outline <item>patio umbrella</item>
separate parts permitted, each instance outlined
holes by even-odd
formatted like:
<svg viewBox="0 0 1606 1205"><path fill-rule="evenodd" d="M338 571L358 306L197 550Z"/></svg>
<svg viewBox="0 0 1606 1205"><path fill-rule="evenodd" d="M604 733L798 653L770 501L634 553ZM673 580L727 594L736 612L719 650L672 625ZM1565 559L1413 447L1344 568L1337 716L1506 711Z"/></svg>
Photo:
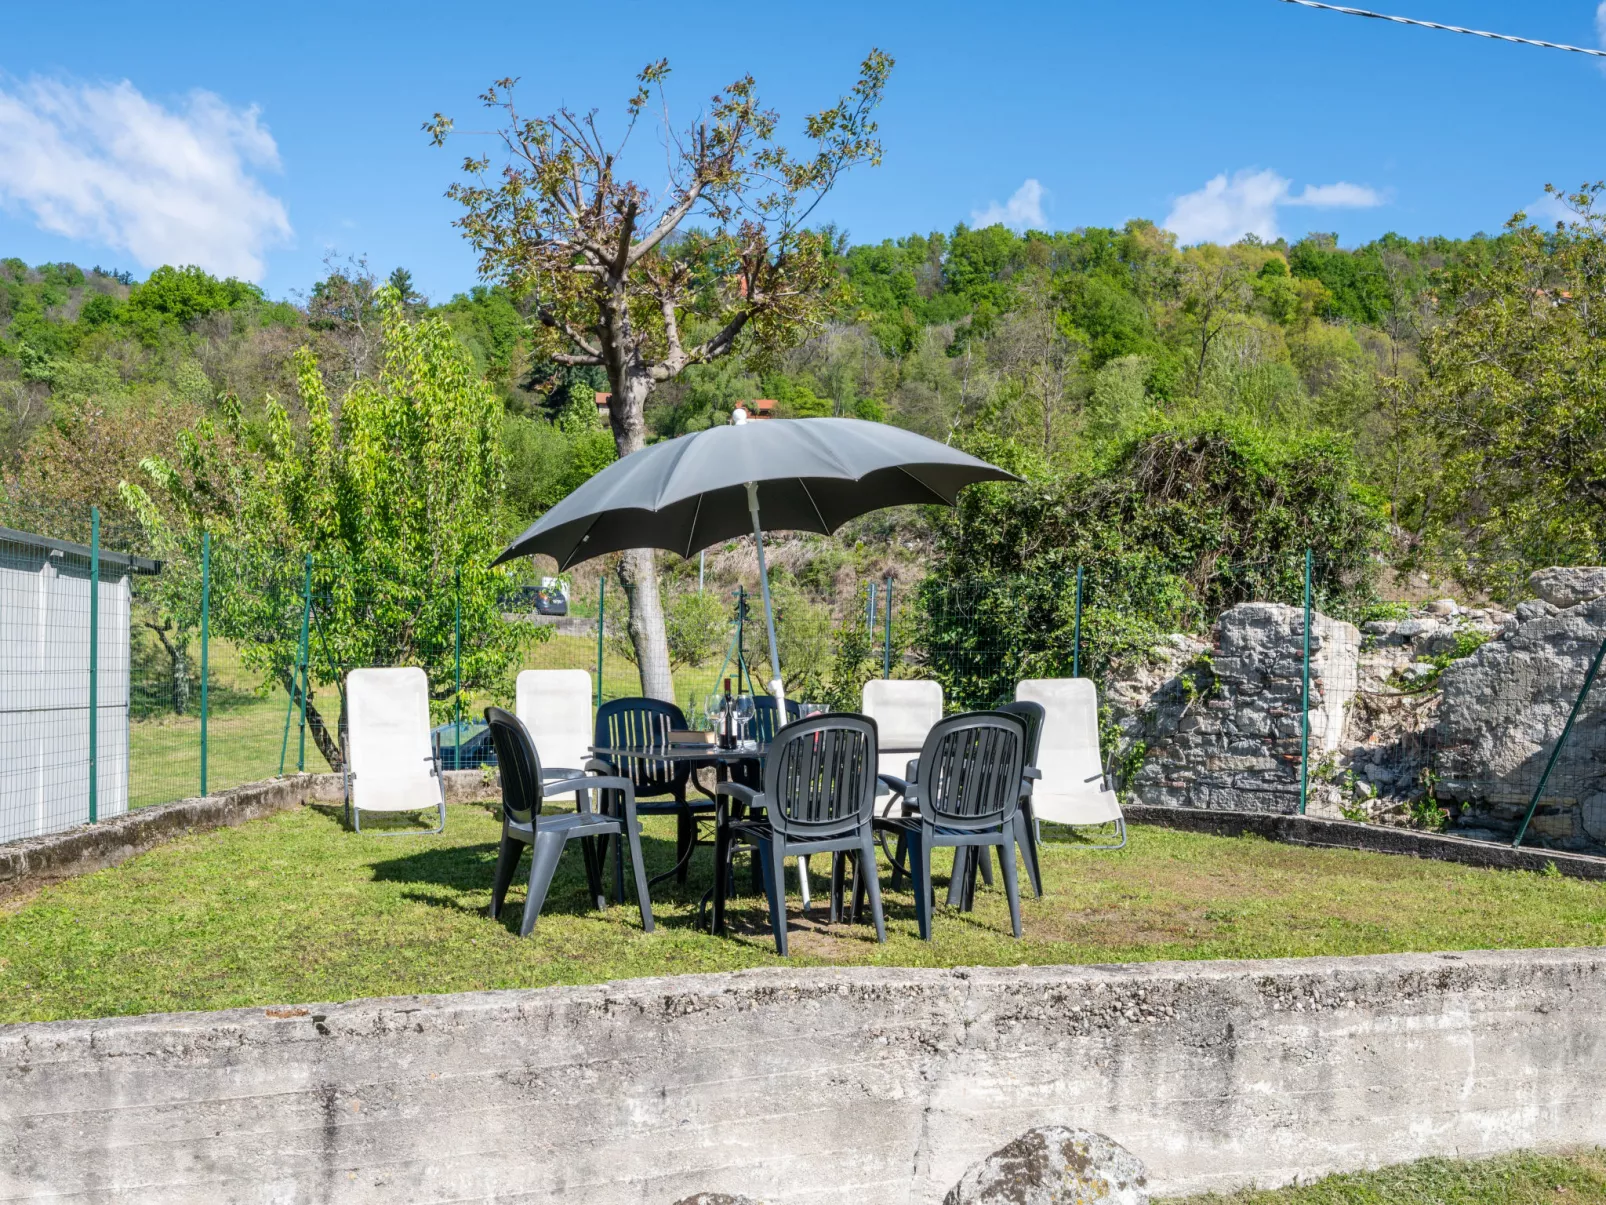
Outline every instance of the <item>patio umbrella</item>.
<svg viewBox="0 0 1606 1205"><path fill-rule="evenodd" d="M961 487L982 480L1019 480L1014 475L960 451L904 429L862 420L837 418L749 421L739 412L732 423L653 444L606 467L548 511L498 555L497 564L522 555L543 554L553 557L561 568L614 551L651 546L689 557L701 550L751 532L756 540L771 663L776 677L769 685L784 716L784 698L763 544L763 527L831 534L849 520L873 510L903 504L953 504Z"/></svg>

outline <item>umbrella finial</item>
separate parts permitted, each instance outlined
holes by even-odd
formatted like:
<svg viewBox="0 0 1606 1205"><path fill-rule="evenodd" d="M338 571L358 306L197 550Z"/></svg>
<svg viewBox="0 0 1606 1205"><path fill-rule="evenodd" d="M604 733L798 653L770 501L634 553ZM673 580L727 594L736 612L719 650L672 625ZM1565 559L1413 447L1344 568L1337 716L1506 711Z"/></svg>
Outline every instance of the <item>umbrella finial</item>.
<svg viewBox="0 0 1606 1205"><path fill-rule="evenodd" d="M731 417L731 425L744 425L748 420L748 414L744 407L738 406L733 409Z"/></svg>

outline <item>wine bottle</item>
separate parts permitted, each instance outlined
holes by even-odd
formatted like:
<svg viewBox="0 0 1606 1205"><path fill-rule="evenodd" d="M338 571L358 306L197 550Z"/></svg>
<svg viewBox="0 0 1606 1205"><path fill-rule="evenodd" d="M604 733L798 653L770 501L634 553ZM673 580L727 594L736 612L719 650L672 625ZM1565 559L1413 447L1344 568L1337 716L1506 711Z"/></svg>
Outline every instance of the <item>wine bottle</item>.
<svg viewBox="0 0 1606 1205"><path fill-rule="evenodd" d="M733 749L735 745L734 731L733 727L734 719L734 713L731 684L731 679L726 677L723 684L722 727L720 742L720 747L724 749Z"/></svg>

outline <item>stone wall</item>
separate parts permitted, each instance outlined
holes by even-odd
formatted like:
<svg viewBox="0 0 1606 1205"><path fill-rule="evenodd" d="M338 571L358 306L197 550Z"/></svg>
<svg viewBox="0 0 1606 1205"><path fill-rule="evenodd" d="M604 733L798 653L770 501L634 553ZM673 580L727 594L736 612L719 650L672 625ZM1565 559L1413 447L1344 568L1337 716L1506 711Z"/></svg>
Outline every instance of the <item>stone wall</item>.
<svg viewBox="0 0 1606 1205"><path fill-rule="evenodd" d="M1245 603L1224 612L1213 629L1209 649L1161 687L1138 724L1129 725L1129 737L1147 745L1145 761L1128 785L1145 804L1235 810L1285 812L1298 810L1303 700L1303 609L1273 603ZM1341 688L1354 682L1360 635L1353 625L1315 613L1311 633L1310 755L1314 762L1336 756L1341 746L1350 691Z"/></svg>
<svg viewBox="0 0 1606 1205"><path fill-rule="evenodd" d="M1314 815L1364 817L1383 823L1412 824L1439 805L1459 831L1509 839L1525 811L1606 631L1606 568L1555 568L1533 575L1537 597L1510 612L1437 599L1402 619L1368 622L1363 634L1323 615L1313 617L1309 812ZM1302 613L1298 608L1257 603L1231 608L1184 663L1175 637L1148 668L1109 692L1128 746L1147 745L1144 762L1126 784L1139 804L1287 813L1298 809ZM1555 766L1529 832L1532 840L1557 848L1597 849L1606 843L1606 680L1588 700Z"/></svg>
<svg viewBox="0 0 1606 1205"><path fill-rule="evenodd" d="M1145 1161L1158 1194L1271 1183L1434 1155L1477 1157L1520 1148L1606 1142L1606 1021L1597 1005L1606 989L1606 950L1570 950L1126 966L932 970L790 968L604 985L0 1027L0 1198L10 1201L206 1203L515 1201L588 1205L665 1205L695 1191L744 1193L775 1205L934 1205L967 1166L1033 1125L1080 1125L1108 1135Z"/></svg>

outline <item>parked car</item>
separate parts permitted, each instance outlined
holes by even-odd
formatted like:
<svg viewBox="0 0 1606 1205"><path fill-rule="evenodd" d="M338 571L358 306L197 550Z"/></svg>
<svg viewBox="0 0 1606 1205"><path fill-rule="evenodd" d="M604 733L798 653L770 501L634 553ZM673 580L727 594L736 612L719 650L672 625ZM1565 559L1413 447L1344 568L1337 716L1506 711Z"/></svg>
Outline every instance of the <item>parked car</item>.
<svg viewBox="0 0 1606 1205"><path fill-rule="evenodd" d="M568 612L568 600L562 587L553 587L543 586L536 589L534 595L534 608L538 614L549 616L566 616Z"/></svg>
<svg viewBox="0 0 1606 1205"><path fill-rule="evenodd" d="M495 765L495 753L489 727L482 721L471 721L466 719L462 722L460 732L455 724L450 722L431 729L431 739L438 753L441 770L465 770Z"/></svg>
<svg viewBox="0 0 1606 1205"><path fill-rule="evenodd" d="M501 611L509 613L523 613L535 609L537 596L541 587L526 585L515 587L498 596L498 606Z"/></svg>

